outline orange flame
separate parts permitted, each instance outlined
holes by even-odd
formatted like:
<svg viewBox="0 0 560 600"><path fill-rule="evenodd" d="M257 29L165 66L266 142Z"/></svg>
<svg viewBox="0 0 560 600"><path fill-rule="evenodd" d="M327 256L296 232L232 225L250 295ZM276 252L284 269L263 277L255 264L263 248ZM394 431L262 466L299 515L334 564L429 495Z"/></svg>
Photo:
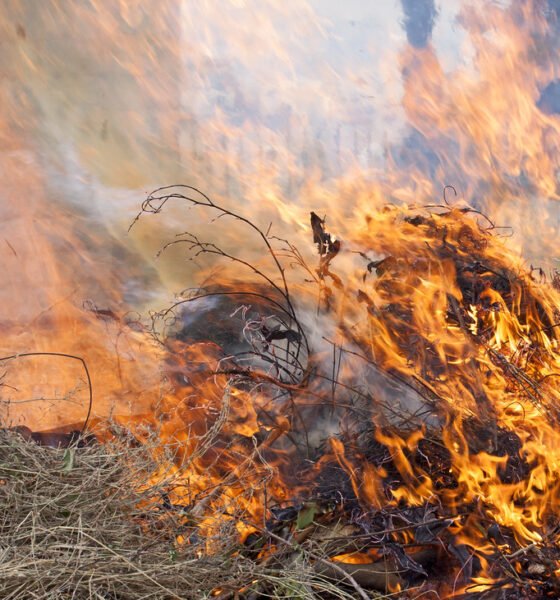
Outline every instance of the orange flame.
<svg viewBox="0 0 560 600"><path fill-rule="evenodd" d="M266 523L271 506L303 498L315 479L335 465L364 512L397 507L441 506L453 520L453 536L477 555L482 575L473 579L481 590L492 584L490 558L496 550L479 525L490 521L507 530L518 545L543 544L548 520L558 516L560 445L556 423L560 358L557 324L560 294L554 284L536 280L521 257L552 256L557 232L560 117L541 103L542 92L556 79L557 21L537 2L466 2L458 17L471 59L451 68L443 62L435 42L418 49L407 44L375 59L391 102L402 85L402 109L410 137L381 146L360 138L363 123L386 110L362 100L353 113L345 96L369 98L370 67L338 68L320 59L332 25L307 3L271 2L266 9L248 1L190 6L167 0L157 10L142 0L105 3L98 0L65 6L53 1L31 9L11 2L2 24L8 85L0 92L3 193L0 245L4 248L1 327L3 356L54 351L84 359L91 373L97 419L115 418L141 440L157 439L159 466L150 481L173 481L167 503L188 507L211 552L228 526L244 540ZM183 339L174 331L184 314L168 312L161 332L151 331L129 312L158 304L166 288L200 284L262 296L262 277L274 290L258 317L245 322L237 342L253 343L274 366L244 362L232 375L232 356L211 339ZM250 239L244 226L220 218L214 230L223 252L208 246L185 268L181 248L202 249L198 239L183 233L168 246L158 275L144 264L183 214L178 206L156 219L140 219L126 245L117 241L132 218L127 194L121 208L112 205L121 188L137 190L159 180L180 178L211 192L214 200L231 208L242 201L264 234ZM82 424L88 406L84 374L58 357L21 357L8 362L0 383L2 421L44 429ZM284 378L275 359L293 352L288 335L276 346L263 327L281 322L273 308L286 283L298 310L286 311L290 327L299 314L315 354L297 355ZM76 169L77 188L91 190L97 207L117 213L101 225L56 198L72 194L55 183L68 165ZM315 269L308 212L327 213L329 227L342 241L341 250L325 268ZM352 410L367 427L368 443L383 446L388 458L376 465L358 441ZM495 234L502 231L481 212L512 225L519 235L507 244ZM436 444L446 469L434 473L423 447ZM217 254L230 261L240 248L247 254L227 272L209 259ZM189 225L195 233L209 218L204 211L191 210ZM130 301L132 280L158 291ZM334 151L317 133L337 122ZM498 435L509 436L519 444L509 454L500 453ZM360 564L371 555L355 553L333 559ZM459 188L465 200L449 202L449 182ZM93 55L98 71L88 75L82 65ZM353 137L352 152L340 147L344 137ZM412 534L405 530L397 538L412 544ZM263 253L263 238L276 254ZM486 436L469 430L476 423Z"/></svg>

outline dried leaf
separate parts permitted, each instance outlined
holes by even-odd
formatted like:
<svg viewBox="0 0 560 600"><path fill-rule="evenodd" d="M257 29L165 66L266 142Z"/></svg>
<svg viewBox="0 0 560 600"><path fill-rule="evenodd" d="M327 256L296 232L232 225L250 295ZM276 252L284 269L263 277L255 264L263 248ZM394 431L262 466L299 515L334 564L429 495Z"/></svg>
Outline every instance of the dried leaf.
<svg viewBox="0 0 560 600"><path fill-rule="evenodd" d="M283 330L279 329L273 330L268 329L265 325L261 329L266 341L269 342L280 340L287 340L290 342L298 343L301 341L301 337L300 333L291 329Z"/></svg>
<svg viewBox="0 0 560 600"><path fill-rule="evenodd" d="M546 570L546 568L543 564L539 563L531 563L528 568L527 570L529 574L533 576L538 575L542 575Z"/></svg>
<svg viewBox="0 0 560 600"><path fill-rule="evenodd" d="M415 529L415 541L420 544L432 543L438 536L444 530L454 523L454 521L450 519L446 519L437 522L425 525L421 525Z"/></svg>
<svg viewBox="0 0 560 600"><path fill-rule="evenodd" d="M298 512L296 507L291 506L286 508L274 507L270 510L272 517L274 522L292 522L297 516Z"/></svg>
<svg viewBox="0 0 560 600"><path fill-rule="evenodd" d="M498 524L493 522L488 528L487 535L488 539L494 541L497 545L502 545L506 543L506 541L504 537Z"/></svg>
<svg viewBox="0 0 560 600"><path fill-rule="evenodd" d="M319 217L316 213L312 212L310 214L311 225L313 233L313 242L318 245L319 253L323 254L322 248L325 241L324 220Z"/></svg>
<svg viewBox="0 0 560 600"><path fill-rule="evenodd" d="M393 256L389 256L389 257L368 263L367 269L370 274L375 269L377 275L380 276L389 270L395 269L397 265L397 260Z"/></svg>
<svg viewBox="0 0 560 600"><path fill-rule="evenodd" d="M68 473L72 470L74 465L75 451L73 448L67 448L63 455L63 467L62 469L64 473Z"/></svg>

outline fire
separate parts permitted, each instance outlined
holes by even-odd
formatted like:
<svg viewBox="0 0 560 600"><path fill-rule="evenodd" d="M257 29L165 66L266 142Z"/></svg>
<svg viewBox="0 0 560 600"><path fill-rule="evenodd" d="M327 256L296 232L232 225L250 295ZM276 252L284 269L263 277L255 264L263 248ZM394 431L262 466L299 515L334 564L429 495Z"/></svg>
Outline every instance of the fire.
<svg viewBox="0 0 560 600"><path fill-rule="evenodd" d="M323 299L321 320L338 315L337 343L348 356L340 360L339 379L331 380L322 370L327 362L318 355L317 373L306 385L287 383L277 366L267 372L265 363L236 363L246 352L226 356L218 346L175 341L171 346L174 373L182 373L187 386L176 381L176 400L169 399L154 422L165 421L158 431L163 448L177 447L173 463L177 480L171 502L180 506L195 499L193 512L202 518L198 526L211 541L230 519L243 539L258 532L270 502L281 506L295 496L304 497L303 485L312 487L335 464L347 478L353 495L365 513L405 507L443 507L453 539L476 557L479 572L488 571L497 546L486 537L481 523L493 523L510 537L504 548L542 543L558 499L554 387L540 383L558 370L558 342L553 324L560 292L548 283L538 283L516 255L512 254L495 234L482 226L470 209L444 206L433 208L392 207L369 215L353 241L360 250L353 257L335 256L326 271L323 258L317 271ZM300 412L311 414L309 396L321 399L341 428L312 469L303 467L301 438L306 426ZM250 326L253 354L272 363L287 347L254 344L256 339L299 340L292 329L277 329L273 339L261 315ZM368 407L371 423L366 439L351 441L361 429L342 406L343 401L353 409ZM381 373L415 391L398 403L384 391ZM180 197L180 188L154 195L145 206L156 214L171 197ZM314 303L317 297L312 287L298 287L298 301ZM203 206L225 218L238 218L204 199ZM396 538L410 544L416 540L404 526ZM369 382L359 398L343 390L356 390L362 381ZM368 449L373 443L387 455L382 461ZM292 404L293 417L282 420L287 398ZM365 564L359 553L353 558L335 559L352 564ZM329 382L342 386L333 398ZM293 465L299 464L299 481L293 479ZM323 220L317 237L327 239Z"/></svg>
<svg viewBox="0 0 560 600"><path fill-rule="evenodd" d="M153 449L158 466L142 486L161 482L168 491L148 508L180 512L179 548L202 536L207 554L220 551L222 539L233 532L241 545L271 529L277 512L299 506L295 529L301 534L334 513L341 520L359 514L365 532L404 509L427 520L388 526L381 542L412 548L410 557L443 544L450 555L450 595L498 585L494 562L509 559L511 570L524 572L517 548L554 546L560 500L558 282L526 264L536 258L552 259L558 230L559 114L546 95L556 85L558 17L551 4L465 2L458 15L468 61L447 65L429 32L421 44L410 40L377 64L391 101L402 91L402 130L381 147L359 138L361 120L348 110L348 98L369 97L370 65L354 69L319 63L332 24L317 15L311 3L269 2L266 10L251 1L191 6L164 1L155 15L148 2L77 2L66 11L52 1L34 22L25 7L11 5L2 24L11 42L8 62L12 82L30 81L2 92L3 177L6 193L0 237L4 240L2 422L37 429L81 428L88 410L88 385L77 357L92 375L93 418L86 423L101 441L111 436L116 423ZM92 224L55 198L52 173L76 167L78 189L91 186L101 212L115 208L115 215ZM133 216L128 193L118 210L105 198L119 197L119 187L137 190L160 180L185 179L194 186L159 188L146 203L123 242ZM71 110L63 128L54 83L62 72L72 79L59 84L69 90L68 106L80 106L99 88L100 97L112 98L112 80L122 83L123 106L108 99L88 110ZM395 563L373 548L332 552L333 564ZM107 76L88 79L78 66L90 53ZM44 59L40 30L53 42L62 23L70 32ZM333 150L315 135L331 123L340 123ZM73 75L63 67L71 49L81 47ZM386 109L360 100L366 120ZM160 310L166 290L190 286ZM357 119L352 152L340 146ZM49 163L41 160L41 148L56 139ZM162 246L159 272L147 257ZM255 554L264 561L279 539ZM411 560L423 577L425 557ZM404 587L398 574L388 588Z"/></svg>

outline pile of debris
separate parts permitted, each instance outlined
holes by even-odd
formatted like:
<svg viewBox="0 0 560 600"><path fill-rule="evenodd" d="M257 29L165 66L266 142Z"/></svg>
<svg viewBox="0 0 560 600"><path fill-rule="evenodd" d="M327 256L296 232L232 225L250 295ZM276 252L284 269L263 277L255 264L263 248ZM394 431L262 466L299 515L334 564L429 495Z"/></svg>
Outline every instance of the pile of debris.
<svg viewBox="0 0 560 600"><path fill-rule="evenodd" d="M4 597L23 598L14 561L27 565L33 556L68 569L52 568L41 589L89 584L101 598L134 598L141 581L162 598L369 598L384 594L411 599L431 593L453 598L546 598L560 595L560 503L559 352L560 295L554 273L549 283L542 270L527 268L499 237L501 230L477 210L445 204L416 207L389 207L363 216L341 241L329 232L325 219L311 213L311 228L319 256L319 267L310 267L295 246L260 229L247 218L222 207L185 185L156 191L144 203L142 212L159 213L170 199L179 199L247 227L263 245L272 269L226 251L187 232L174 239L196 253L212 254L251 271L258 283L240 279L193 291L153 317L149 334L167 351L167 393L151 414L97 430L98 439L128 448L119 459L97 444L31 453L27 441L12 436L4 442L0 491L16 509L4 520L3 534L12 555ZM120 469L100 486L92 482L94 462L108 456ZM321 348L314 348L309 333L309 307L317 299L315 329L326 328ZM95 548L119 565L117 576L92 567ZM295 294L286 274L285 261L302 268L306 276ZM127 451L149 457L139 468ZM19 498L31 486L38 498ZM39 516L26 520L21 511Z"/></svg>

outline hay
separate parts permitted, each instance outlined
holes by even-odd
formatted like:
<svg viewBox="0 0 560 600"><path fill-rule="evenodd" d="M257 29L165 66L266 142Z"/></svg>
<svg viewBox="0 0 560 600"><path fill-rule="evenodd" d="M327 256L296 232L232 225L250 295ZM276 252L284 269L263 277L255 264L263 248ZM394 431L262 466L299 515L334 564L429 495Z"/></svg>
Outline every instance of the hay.
<svg viewBox="0 0 560 600"><path fill-rule="evenodd" d="M154 467L149 445L131 445L125 438L108 444L56 449L41 447L13 432L0 431L0 499L2 510L0 521L0 597L5 600L54 599L138 600L143 599L266 598L353 598L355 591L327 579L313 568L313 560L298 548L290 549L279 563L259 565L252 557L244 555L234 530L220 532L220 548L210 556L201 550L207 540L191 540L187 543L177 543L185 517L164 508L161 498L170 480L158 483L158 488L139 484Z"/></svg>

